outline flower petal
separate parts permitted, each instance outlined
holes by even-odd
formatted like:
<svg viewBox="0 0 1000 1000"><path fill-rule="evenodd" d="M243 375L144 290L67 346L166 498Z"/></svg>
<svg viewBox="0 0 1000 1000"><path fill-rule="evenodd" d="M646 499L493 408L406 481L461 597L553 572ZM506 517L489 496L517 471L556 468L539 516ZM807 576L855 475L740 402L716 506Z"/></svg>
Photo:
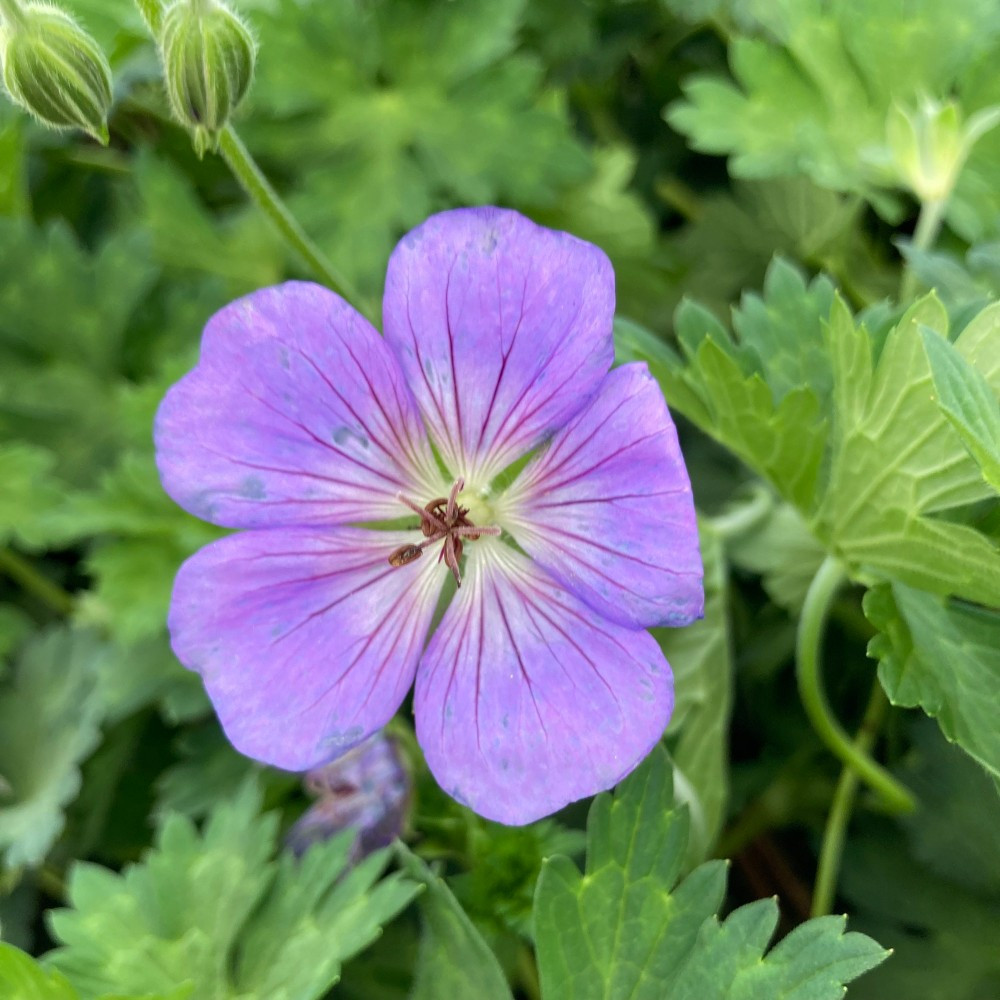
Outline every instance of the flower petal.
<svg viewBox="0 0 1000 1000"><path fill-rule="evenodd" d="M594 391L613 360L614 275L608 258L596 247L564 233L545 229L512 211L482 208L453 210L432 217L401 240L389 262L383 307L385 338L395 350L433 438L451 472L479 488L568 419Z"/></svg>
<svg viewBox="0 0 1000 1000"><path fill-rule="evenodd" d="M602 619L513 549L491 538L470 545L466 580L435 632L418 669L414 705L417 735L431 770L444 790L482 815L512 825L529 823L575 800L610 787L636 766L661 736L673 707L672 673L656 642L645 632L626 629Z"/></svg>
<svg viewBox="0 0 1000 1000"><path fill-rule="evenodd" d="M442 488L419 415L394 356L373 328L337 295L315 284L289 283L250 294L221 310L207 323L198 366L168 392L157 414L155 429L157 460L165 490L181 505L196 516L227 527L266 527L293 524L338 523L395 518L406 512L395 497L397 493L437 496Z"/></svg>
<svg viewBox="0 0 1000 1000"><path fill-rule="evenodd" d="M387 564L390 551L412 539L412 534L347 528L319 529L304 528L241 532L212 543L185 562L177 576L168 623L175 652L183 664L200 673L230 741L243 754L288 770L305 770L332 760L383 726L393 715L409 689L446 570L429 557L397 569Z"/></svg>
<svg viewBox="0 0 1000 1000"><path fill-rule="evenodd" d="M610 372L595 397L526 467L499 504L501 523L511 531L523 549L604 617L633 628L686 624L703 614L704 596L696 519L688 476L678 444L676 431L660 389L643 364L629 364Z"/></svg>

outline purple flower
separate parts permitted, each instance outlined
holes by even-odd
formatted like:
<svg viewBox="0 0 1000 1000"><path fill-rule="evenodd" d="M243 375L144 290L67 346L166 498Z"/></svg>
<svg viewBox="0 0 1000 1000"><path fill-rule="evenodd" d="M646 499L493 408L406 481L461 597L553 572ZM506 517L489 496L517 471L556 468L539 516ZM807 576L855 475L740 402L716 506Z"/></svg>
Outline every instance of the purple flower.
<svg viewBox="0 0 1000 1000"><path fill-rule="evenodd" d="M384 338L338 296L314 284L290 283L259 291L222 309L206 326L199 363L163 400L154 429L164 489L185 509L220 526L247 529L209 545L181 566L168 619L175 652L185 665L200 672L230 740L243 753L287 770L306 770L334 759L385 725L413 685L417 736L433 774L447 792L487 818L523 824L612 785L638 764L661 736L674 704L670 668L646 626L686 624L703 613L702 573L690 486L666 403L644 365L613 363L614 272L600 249L566 234L543 229L511 210L467 209L435 215L403 239L390 258L384 294ZM432 632L447 577L462 580Z"/></svg>
<svg viewBox="0 0 1000 1000"><path fill-rule="evenodd" d="M314 843L326 840L342 830L351 828L358 832L349 854L350 863L356 864L375 850L389 845L402 832L410 796L410 781L394 741L379 733L369 738L334 761L308 773L305 778L306 787L316 798L316 802L301 816L288 833L286 841L297 854L303 854Z"/></svg>

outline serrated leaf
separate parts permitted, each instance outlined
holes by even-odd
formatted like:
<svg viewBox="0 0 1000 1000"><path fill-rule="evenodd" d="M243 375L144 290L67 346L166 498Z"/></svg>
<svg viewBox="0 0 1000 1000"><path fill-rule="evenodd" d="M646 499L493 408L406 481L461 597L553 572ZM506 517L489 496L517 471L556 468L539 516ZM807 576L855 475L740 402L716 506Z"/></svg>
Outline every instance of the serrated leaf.
<svg viewBox="0 0 1000 1000"><path fill-rule="evenodd" d="M923 331L924 347L930 363L934 385L942 411L982 470L983 478L1000 492L1000 394L994 391L984 377L948 342L931 331ZM995 346L1000 350L1000 338Z"/></svg>
<svg viewBox="0 0 1000 1000"><path fill-rule="evenodd" d="M1000 604L1000 551L987 537L966 526L929 515L981 499L990 494L978 468L933 399L932 378L921 336L922 327L944 335L948 317L932 295L913 306L889 334L877 363L873 363L873 344L865 329L836 316L830 325L830 352L834 363L836 415L829 485L813 524L818 536L837 552L860 580L893 577L910 586L990 604ZM990 384L1000 384L1000 310L991 306L964 329L954 344L957 351L978 368Z"/></svg>
<svg viewBox="0 0 1000 1000"><path fill-rule="evenodd" d="M342 963L371 944L380 935L382 925L397 915L416 896L417 886L397 873L381 879L389 858L389 851L375 852L349 871L345 871L355 831L347 831L327 843L313 845L300 860L286 852L279 860L275 881L264 903L241 933L235 979L238 993L282 1000L314 1000L324 996L339 979Z"/></svg>
<svg viewBox="0 0 1000 1000"><path fill-rule="evenodd" d="M822 358L822 324L829 312L831 297L829 282L820 278L809 287L791 266L776 260L769 270L763 298L748 295L733 319L741 337L733 339L712 315L692 303L681 303L674 321L684 358L667 348L656 346L656 339L620 323L616 329L616 350L619 360L646 360L669 402L775 486L782 495L804 510L812 507L827 435L824 403L829 379ZM793 344L797 362L784 360Z"/></svg>
<svg viewBox="0 0 1000 1000"><path fill-rule="evenodd" d="M716 74L697 75L683 83L685 99L666 109L667 120L688 137L696 150L727 155L733 176L760 178L804 173L822 186L863 195L891 221L900 217L900 202L888 192L896 180L885 164L887 153L886 120L894 101L915 105L924 94L958 94L959 102L971 110L992 103L989 74L968 73L969 67L994 59L1000 37L1000 15L984 0L960 0L944 8L934 0L916 0L901 21L894 0L845 0L823 6L811 0L782 0L741 4L728 52L733 81ZM984 218L974 219L976 211L995 226L996 204L982 175L993 176L997 146L991 146L970 162L949 217L969 237L984 228Z"/></svg>
<svg viewBox="0 0 1000 1000"><path fill-rule="evenodd" d="M544 867L536 893L535 931L543 996L569 1000L604 1000L625 996L638 1000L661 1000L665 996L687 1000L723 1000L764 997L774 1000L840 1000L846 983L884 960L886 953L873 941L858 933L845 934L842 917L807 921L768 954L763 954L777 924L777 905L769 900L738 908L722 925L714 917L725 895L725 867L720 861L707 862L678 883L687 835L687 813L674 807L668 757L660 747L613 794L601 794L594 802L588 822L588 857L584 876L565 858L554 858Z"/></svg>
<svg viewBox="0 0 1000 1000"><path fill-rule="evenodd" d="M519 46L518 32L526 0L473 0L459 4L412 4L407 0L378 0L370 4L280 0L260 6L254 18L261 50L253 95L254 111L241 127L253 152L298 178L299 187L288 200L330 256L373 292L380 288L387 256L399 235L445 204L515 203L552 206L561 191L591 175L590 159L573 134L561 96L547 85L542 65Z"/></svg>
<svg viewBox="0 0 1000 1000"><path fill-rule="evenodd" d="M8 944L0 942L0 995L6 1000L79 1000L79 994L69 981L58 972L47 970L27 954ZM104 995L98 1000L186 1000L190 990L182 989L168 993L132 995L127 996L120 993Z"/></svg>
<svg viewBox="0 0 1000 1000"><path fill-rule="evenodd" d="M98 688L98 667L108 648L94 633L57 628L38 633L25 647L0 693L0 771L7 791L0 795L0 843L6 867L37 864L43 859L64 826L63 809L79 792L79 765L98 743L102 706Z"/></svg>
<svg viewBox="0 0 1000 1000"><path fill-rule="evenodd" d="M864 612L880 633L870 644L869 654L879 659L879 679L893 703L909 707L920 706L929 715L936 718L946 738L957 743L995 776L1000 776L1000 721L996 709L996 694L1000 687L1000 613L946 600L897 582L878 586L865 595Z"/></svg>
<svg viewBox="0 0 1000 1000"><path fill-rule="evenodd" d="M110 988L136 992L168 991L188 984L194 999L219 1000L264 996L278 1000L317 1000L329 990L339 974L340 963L375 938L382 923L396 914L413 896L413 887L396 875L379 881L386 855L373 856L352 870L346 870L348 838L315 845L300 861L287 853L275 861L277 815L259 816L260 796L254 782L246 782L235 798L216 807L201 834L189 820L175 813L166 818L154 849L142 863L130 866L120 875L94 865L79 863L69 873L69 908L49 913L51 930L60 946L47 957L51 965L64 973L81 992L83 1000L91 1000Z"/></svg>
<svg viewBox="0 0 1000 1000"><path fill-rule="evenodd" d="M420 903L423 927L418 962L410 1000L437 1000L440 996L474 997L478 1000L512 1000L512 994L495 956L460 906L444 881L433 873L419 857L400 844L396 848L406 872L425 887Z"/></svg>
<svg viewBox="0 0 1000 1000"><path fill-rule="evenodd" d="M691 812L692 835L688 853L696 863L708 856L722 827L728 793L728 737L732 697L732 669L727 598L728 574L721 542L713 530L702 521L699 531L704 568L705 608L702 619L682 629L660 629L653 631L674 671L676 701L668 736L671 741L674 766L685 785L685 797Z"/></svg>

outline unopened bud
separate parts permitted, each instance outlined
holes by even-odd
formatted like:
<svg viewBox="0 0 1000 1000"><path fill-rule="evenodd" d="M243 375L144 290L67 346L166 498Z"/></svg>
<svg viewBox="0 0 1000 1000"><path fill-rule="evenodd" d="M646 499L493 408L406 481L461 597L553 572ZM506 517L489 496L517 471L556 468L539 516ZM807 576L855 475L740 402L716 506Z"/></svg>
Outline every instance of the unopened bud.
<svg viewBox="0 0 1000 1000"><path fill-rule="evenodd" d="M3 22L0 26L0 57L4 85L11 99L46 125L55 128L80 128L104 144L108 142L107 116L112 96L111 70L105 55L94 39L77 24L72 17L56 7L35 3L21 7L5 4Z"/></svg>
<svg viewBox="0 0 1000 1000"><path fill-rule="evenodd" d="M958 105L954 101L940 102L924 98L916 107L905 107L895 104L889 110L886 126L887 143L895 177L912 191L921 202L941 202L948 198L971 150L980 137L1000 123L1000 109L993 107L982 109L963 122Z"/></svg>
<svg viewBox="0 0 1000 1000"><path fill-rule="evenodd" d="M166 12L162 25L160 43L167 91L174 114L181 123L192 129L195 148L199 156L217 144L219 134L249 88L255 64L255 43L246 25L221 0L177 0Z"/></svg>

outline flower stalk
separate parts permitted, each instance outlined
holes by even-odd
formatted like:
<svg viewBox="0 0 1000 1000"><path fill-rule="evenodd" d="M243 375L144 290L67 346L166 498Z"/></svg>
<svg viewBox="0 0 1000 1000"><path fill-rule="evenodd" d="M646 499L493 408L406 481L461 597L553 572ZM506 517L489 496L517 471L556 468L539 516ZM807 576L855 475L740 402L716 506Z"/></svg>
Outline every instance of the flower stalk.
<svg viewBox="0 0 1000 1000"><path fill-rule="evenodd" d="M835 596L846 580L846 575L838 560L829 555L821 565L809 587L798 626L796 641L796 674L801 701L813 727L827 747L883 799L886 808L893 813L911 812L915 807L915 801L911 793L851 739L835 718L827 700L821 681L821 647L827 619Z"/></svg>
<svg viewBox="0 0 1000 1000"><path fill-rule="evenodd" d="M67 616L73 612L75 605L73 597L34 568L29 561L10 549L0 549L0 572L7 576L16 583L25 591L44 603L57 614Z"/></svg>

